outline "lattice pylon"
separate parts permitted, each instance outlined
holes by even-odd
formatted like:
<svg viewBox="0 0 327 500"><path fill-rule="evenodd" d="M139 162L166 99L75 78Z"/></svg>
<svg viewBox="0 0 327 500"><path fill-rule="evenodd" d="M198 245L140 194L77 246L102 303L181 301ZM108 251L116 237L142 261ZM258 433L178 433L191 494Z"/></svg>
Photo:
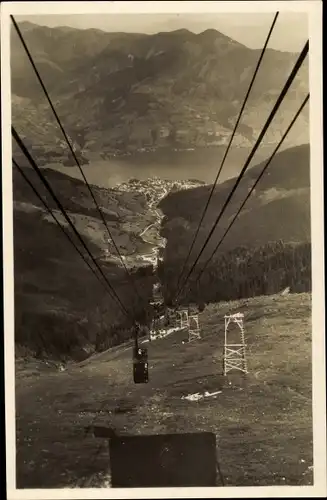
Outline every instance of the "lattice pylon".
<svg viewBox="0 0 327 500"><path fill-rule="evenodd" d="M180 329L190 328L189 327L189 318L188 309L180 309L182 310L178 311L179 319L179 323Z"/></svg>
<svg viewBox="0 0 327 500"><path fill-rule="evenodd" d="M225 315L225 338L224 349L223 366L224 376L230 371L235 369L244 373L248 373L247 363L246 356L246 347L244 331L243 319L244 315L241 313L230 315ZM235 323L239 327L240 333L240 342L232 344L228 343L228 328L231 322Z"/></svg>
<svg viewBox="0 0 327 500"><path fill-rule="evenodd" d="M171 321L172 327L175 328L179 328L179 319L176 311L173 310L168 308L167 311L167 313Z"/></svg>
<svg viewBox="0 0 327 500"><path fill-rule="evenodd" d="M198 314L190 314L189 317L189 342L191 342L195 340L201 339L201 334L199 325L199 321Z"/></svg>
<svg viewBox="0 0 327 500"><path fill-rule="evenodd" d="M158 334L159 326L159 319L156 317L152 319L151 324L150 330L149 333L149 339L150 341L155 339L156 335Z"/></svg>
<svg viewBox="0 0 327 500"><path fill-rule="evenodd" d="M158 282L153 285L152 295L153 297L152 302L154 303L163 302L163 297L161 288L161 284Z"/></svg>

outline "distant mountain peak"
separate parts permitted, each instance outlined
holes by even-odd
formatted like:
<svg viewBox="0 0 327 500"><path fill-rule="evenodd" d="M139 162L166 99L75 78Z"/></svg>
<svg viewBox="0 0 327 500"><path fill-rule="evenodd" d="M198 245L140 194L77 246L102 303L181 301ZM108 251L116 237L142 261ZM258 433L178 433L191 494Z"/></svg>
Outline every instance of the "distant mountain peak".
<svg viewBox="0 0 327 500"><path fill-rule="evenodd" d="M140 34L104 32L94 29L78 30L66 28L44 28L26 29L25 39L37 64L42 66L42 76L48 91L58 102L58 111L76 140L86 152L120 155L161 148L174 148L186 150L205 147L220 147L227 144L231 127L246 92L248 83L258 59L258 53L214 29L208 29L198 34L184 28L165 32L144 35ZM29 102L13 97L13 116L34 144L39 144L42 135L45 163L52 157L54 138L61 145L62 139L55 126L50 125L48 112L42 103L40 91L32 71L26 71L27 63L18 38L14 37L11 49L12 94L30 99L39 108L34 112ZM272 51L265 54L265 68L258 78L242 125L237 132L234 145L248 147L260 128L260 112L265 113L278 94L288 75L290 66L295 58L291 55ZM293 135L295 145L302 142L307 129L307 115L303 112L297 123L298 133ZM307 90L307 77L302 71L302 77L297 80L296 91L304 95ZM281 123L270 129L267 141L275 141L281 132ZM283 124L288 125L289 110L282 113Z"/></svg>
<svg viewBox="0 0 327 500"><path fill-rule="evenodd" d="M185 28L181 28L176 30L171 31L172 34L189 35L194 36L194 33L189 30Z"/></svg>
<svg viewBox="0 0 327 500"><path fill-rule="evenodd" d="M216 37L214 38L221 36L221 33L217 30L213 28L208 28L210 29L207 29L202 32L200 32L198 36L205 37Z"/></svg>
<svg viewBox="0 0 327 500"><path fill-rule="evenodd" d="M40 25L33 23L29 21L22 21L17 23L21 29L27 30L31 30L40 27Z"/></svg>
<svg viewBox="0 0 327 500"><path fill-rule="evenodd" d="M158 32L158 33L153 36L156 36L175 37L184 38L188 39L196 37L195 33L192 32L185 28L183 28L179 29L170 31L166 31Z"/></svg>
<svg viewBox="0 0 327 500"><path fill-rule="evenodd" d="M210 28L198 34L197 36L201 41L202 42L206 42L213 43L217 41L222 41L226 43L227 42L236 46L242 47L243 45L235 40L215 29Z"/></svg>

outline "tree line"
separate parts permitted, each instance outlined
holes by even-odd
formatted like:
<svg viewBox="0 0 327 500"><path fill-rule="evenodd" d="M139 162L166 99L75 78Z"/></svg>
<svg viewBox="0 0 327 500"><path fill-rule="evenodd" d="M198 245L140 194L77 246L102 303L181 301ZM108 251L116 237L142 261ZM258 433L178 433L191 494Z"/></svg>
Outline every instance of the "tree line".
<svg viewBox="0 0 327 500"><path fill-rule="evenodd" d="M198 282L196 279L201 268L201 259L180 298L180 303L199 302L215 302L233 300L262 295L276 294L289 286L291 293L311 292L311 246L310 242L296 243L285 243L281 241L267 243L257 248L239 247L216 255L209 264ZM177 286L176 282L183 264L183 259L180 257L175 259L167 258L164 263L160 265L159 273L163 284L164 294L169 302L174 295ZM195 260L191 258L190 265ZM189 268L189 266L185 272L185 276Z"/></svg>

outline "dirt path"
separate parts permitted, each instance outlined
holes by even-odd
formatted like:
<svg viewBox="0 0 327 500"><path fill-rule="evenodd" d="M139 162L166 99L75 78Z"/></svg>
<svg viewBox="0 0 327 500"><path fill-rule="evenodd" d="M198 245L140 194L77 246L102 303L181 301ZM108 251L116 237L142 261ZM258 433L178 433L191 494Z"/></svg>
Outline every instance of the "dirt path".
<svg viewBox="0 0 327 500"><path fill-rule="evenodd" d="M163 193L155 202L149 203L149 209L153 210L158 220L152 223L139 234L139 238L140 236L146 244L154 245L153 243L147 240L146 235L147 232L155 226L157 230L157 237L160 241L160 235L159 235L162 217L164 215L156 208L160 202L169 192L166 188ZM160 246L153 246L153 249L151 253L140 255L140 257L143 262L150 263L155 266L157 262L157 252Z"/></svg>

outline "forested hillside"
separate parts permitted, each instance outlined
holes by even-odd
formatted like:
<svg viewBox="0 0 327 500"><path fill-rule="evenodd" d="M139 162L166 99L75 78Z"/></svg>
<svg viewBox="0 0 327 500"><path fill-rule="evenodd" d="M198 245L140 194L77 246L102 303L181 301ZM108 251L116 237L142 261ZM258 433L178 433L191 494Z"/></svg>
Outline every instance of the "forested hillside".
<svg viewBox="0 0 327 500"><path fill-rule="evenodd" d="M292 291L311 291L311 257L310 190L309 145L304 145L284 151L276 156L238 217L204 273L201 280L192 286L190 291L185 290L184 299L195 299L197 294L207 301L227 300L267 293L278 293L283 287L291 286ZM191 244L211 188L207 186L187 191L169 194L160 205L166 217L162 232L167 239L165 254L165 261L161 268L161 274L165 284L167 296L173 295L177 280ZM213 252L228 226L265 164L265 161L249 170L242 180L205 250L189 282L195 281L205 262ZM231 179L216 187L206 216L202 225L187 268L190 269L217 217L236 179Z"/></svg>
<svg viewBox="0 0 327 500"><path fill-rule="evenodd" d="M13 171L14 191L14 254L15 276L15 327L16 355L35 355L42 358L81 359L98 349L117 344L132 337L131 320L125 315L118 304L109 295L56 224L16 169ZM50 170L44 171L47 178L58 195L94 257L98 260L104 273L129 311L133 311L142 323L146 323L145 315L152 290L152 270L144 268L133 272L142 303L132 289L124 270L117 259L106 260L104 251L108 246L105 229L83 182ZM144 198L142 194L121 193L91 186L101 207L105 206L104 215L120 246L120 236L126 236L119 223L122 217L125 222L131 213L134 218L138 212L144 217ZM30 168L24 168L25 173L45 198L52 209L57 208ZM88 256L56 209L56 215L82 252ZM130 233L126 252L134 252L133 233Z"/></svg>

